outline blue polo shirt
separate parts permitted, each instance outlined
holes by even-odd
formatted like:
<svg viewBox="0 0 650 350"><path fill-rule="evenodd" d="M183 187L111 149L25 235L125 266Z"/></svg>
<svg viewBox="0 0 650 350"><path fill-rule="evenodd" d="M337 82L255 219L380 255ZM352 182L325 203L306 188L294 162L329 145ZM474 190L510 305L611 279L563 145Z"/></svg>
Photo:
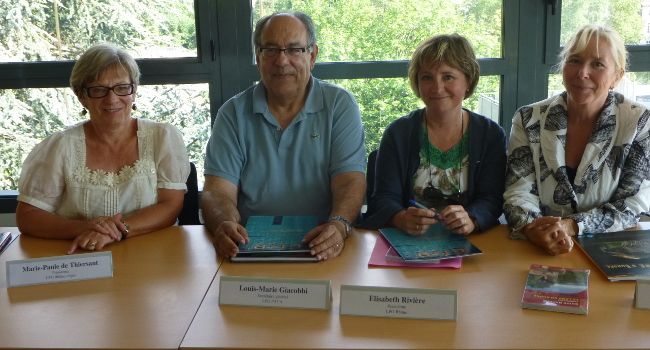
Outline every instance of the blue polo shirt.
<svg viewBox="0 0 650 350"><path fill-rule="evenodd" d="M258 83L230 99L219 109L207 147L205 174L222 177L238 186L238 209L244 223L250 215L314 215L325 218L329 215L332 203L331 180L337 174L348 172L365 172L364 134L358 106L350 93L341 88L312 77L305 105L284 131L268 109L265 89L262 83Z"/></svg>

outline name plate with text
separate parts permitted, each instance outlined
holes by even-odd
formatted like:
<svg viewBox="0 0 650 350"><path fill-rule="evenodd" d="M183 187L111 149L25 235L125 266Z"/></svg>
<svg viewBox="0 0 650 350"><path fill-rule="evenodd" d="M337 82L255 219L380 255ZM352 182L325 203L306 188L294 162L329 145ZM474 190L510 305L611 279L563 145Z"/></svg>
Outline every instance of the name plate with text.
<svg viewBox="0 0 650 350"><path fill-rule="evenodd" d="M6 265L7 287L13 287L75 281L111 277L113 276L112 256L111 252L99 252L93 253L80 254L32 259L7 261Z"/></svg>
<svg viewBox="0 0 650 350"><path fill-rule="evenodd" d="M327 280L274 279L251 277L221 276L219 290L219 305L233 305L267 307L313 309L329 309L331 305L331 282Z"/></svg>
<svg viewBox="0 0 650 350"><path fill-rule="evenodd" d="M635 294L634 299L636 309L637 308L650 309L650 280L637 280L636 283Z"/></svg>
<svg viewBox="0 0 650 350"><path fill-rule="evenodd" d="M348 315L397 318L447 320L457 320L457 290L400 288L342 285L340 292L340 315Z"/></svg>

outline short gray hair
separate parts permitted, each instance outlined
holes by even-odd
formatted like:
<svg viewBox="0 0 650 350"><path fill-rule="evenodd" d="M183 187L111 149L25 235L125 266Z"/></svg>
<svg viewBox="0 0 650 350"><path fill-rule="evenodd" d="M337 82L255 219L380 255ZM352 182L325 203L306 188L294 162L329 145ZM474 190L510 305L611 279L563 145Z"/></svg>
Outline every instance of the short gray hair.
<svg viewBox="0 0 650 350"><path fill-rule="evenodd" d="M124 50L111 43L100 43L92 46L83 53L75 63L70 76L70 86L78 97L82 97L84 85L98 79L103 72L112 67L119 67L124 69L128 74L132 84L139 85L140 71L138 66L134 58Z"/></svg>
<svg viewBox="0 0 650 350"><path fill-rule="evenodd" d="M254 31L253 37L253 41L254 47L256 51L261 47L261 40L262 32L264 28L268 21L274 17L283 15L295 17L303 23L307 31L308 38L307 47L310 47L316 44L316 31L314 23L310 16L302 12L296 11L285 11L283 12L277 12L270 15L264 17L257 21Z"/></svg>

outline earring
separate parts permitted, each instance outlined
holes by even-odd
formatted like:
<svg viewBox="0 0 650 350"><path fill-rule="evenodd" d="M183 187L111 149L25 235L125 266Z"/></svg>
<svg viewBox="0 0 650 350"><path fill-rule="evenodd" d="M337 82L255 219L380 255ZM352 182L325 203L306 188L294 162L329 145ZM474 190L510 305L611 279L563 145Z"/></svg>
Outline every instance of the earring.
<svg viewBox="0 0 650 350"><path fill-rule="evenodd" d="M136 111L137 109L136 104L133 104L132 106L132 110Z"/></svg>
<svg viewBox="0 0 650 350"><path fill-rule="evenodd" d="M87 111L84 107L79 114L81 116L85 116L87 113Z"/></svg>

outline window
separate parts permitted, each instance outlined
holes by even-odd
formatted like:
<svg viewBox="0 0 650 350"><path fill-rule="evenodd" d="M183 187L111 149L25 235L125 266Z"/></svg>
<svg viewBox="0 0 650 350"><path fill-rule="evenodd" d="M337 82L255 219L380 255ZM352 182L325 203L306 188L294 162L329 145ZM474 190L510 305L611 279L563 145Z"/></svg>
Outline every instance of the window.
<svg viewBox="0 0 650 350"><path fill-rule="evenodd" d="M270 0L253 0L253 25L261 17L281 10L296 10L310 14L315 23L320 50L319 61L325 62L409 60L416 46L423 40L436 34L458 33L465 36L474 44L477 57L501 57L502 7L502 0L454 0L450 1L430 0L407 0L395 1L355 0L352 7L350 1L342 0L325 2L319 1L305 1L293 2Z"/></svg>
<svg viewBox="0 0 650 350"><path fill-rule="evenodd" d="M15 190L23 161L34 146L50 134L88 118L78 115L82 107L67 84L74 59L93 43L105 41L112 42L127 50L138 60L142 73L142 83L136 95L138 109L132 116L167 122L178 127L183 134L190 160L196 164L199 174L203 173L204 152L210 131L210 77L218 79L219 75L211 72L209 66L216 64L213 59L201 64L199 59L194 0L130 0L111 3L88 1L55 0L43 2L23 1L16 3L0 2L0 17L7 19L0 29L0 63L0 74L3 78L0 94L0 152L4 155L1 161L0 190ZM211 4L204 2L200 7L210 9Z"/></svg>
<svg viewBox="0 0 650 350"><path fill-rule="evenodd" d="M0 16L5 24L0 29L0 48L0 62L16 62L73 60L90 45L97 42L113 42L130 51L137 58L172 57L197 57L197 47L193 0L135 0L108 2L88 1L54 0L43 2L30 1L4 2L0 5Z"/></svg>
<svg viewBox="0 0 650 350"><path fill-rule="evenodd" d="M650 25L650 1L628 0L605 1L597 0L562 0L561 32L558 47L565 44L574 33L581 27L589 23L605 25L617 31L627 46L630 64L627 73L615 89L630 99L638 101L646 104L650 95L650 76L648 72L650 68L644 60L644 53L650 52L650 47L646 45L650 40L650 33L647 29ZM561 74L557 73L557 68L554 61L549 73L548 97L564 91Z"/></svg>
<svg viewBox="0 0 650 350"><path fill-rule="evenodd" d="M571 36L581 27L587 24L600 24L608 26L616 30L623 38L626 44L645 44L650 38L649 34L644 31L644 23L650 22L650 13L642 10L650 5L647 1L631 0L612 0L608 1L596 0L562 0L562 11L560 45L564 45Z"/></svg>
<svg viewBox="0 0 650 350"><path fill-rule="evenodd" d="M630 72L627 76L638 101L648 101L650 94L645 87L650 69L647 29L650 24L650 2L646 0L547 0L355 0L352 7L350 1L282 0L127 0L117 3L64 0L38 1L0 2L0 18L5 19L0 31L0 153L12 155L1 159L0 190L15 189L21 162L33 145L50 133L78 121L79 104L67 87L73 61L80 52L96 41L114 41L136 55L143 75L138 95L138 116L169 121L181 129L191 158L201 167L205 142L210 134L210 121L222 103L260 78L253 57L251 39L253 23L262 16L281 9L292 9L307 11L316 22L321 52L313 74L319 78L340 84L353 93L359 102L367 134L368 150L376 148L384 128L393 120L422 105L410 90L406 77L408 62L415 45L434 34L456 32L467 37L477 52L482 75L475 95L463 103L465 107L499 121L508 133L512 116L517 107L545 98L549 92L562 90L561 80L553 77L559 46L582 24L603 21L621 32L630 46Z"/></svg>
<svg viewBox="0 0 650 350"><path fill-rule="evenodd" d="M291 2L271 0L253 0L251 4L253 13L250 31L259 18L278 11L295 10L310 14L315 23L319 48L319 55L314 75L341 85L353 94L360 106L366 137L367 153L377 148L384 130L389 123L414 109L423 107L422 103L412 92L407 79L407 66L413 51L420 43L433 35L455 33L463 35L472 43L478 58L490 59L497 72L484 71L475 94L464 102L464 107L499 121L501 108L499 97L501 93L500 75L508 69L504 66L500 66L503 48L502 29L502 0L456 0L450 1L428 0L385 1L369 0L357 0L352 7L348 1L308 1ZM486 76L491 73L498 75Z"/></svg>

